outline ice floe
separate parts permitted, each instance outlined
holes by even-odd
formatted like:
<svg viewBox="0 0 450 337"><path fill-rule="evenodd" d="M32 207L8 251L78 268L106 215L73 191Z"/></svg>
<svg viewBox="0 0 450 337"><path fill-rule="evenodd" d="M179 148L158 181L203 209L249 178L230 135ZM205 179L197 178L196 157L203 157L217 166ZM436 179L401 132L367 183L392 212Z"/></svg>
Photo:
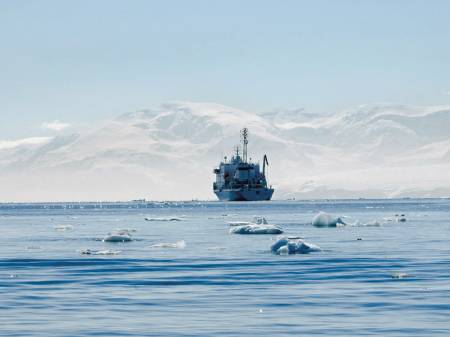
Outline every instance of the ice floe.
<svg viewBox="0 0 450 337"><path fill-rule="evenodd" d="M278 226L269 224L260 225L262 224L248 224L246 225L232 226L230 229L230 233L235 234L282 234L283 230Z"/></svg>
<svg viewBox="0 0 450 337"><path fill-rule="evenodd" d="M118 230L120 231L115 231L110 233L104 237L102 241L107 242L127 242L132 241L132 238L130 232L127 230Z"/></svg>
<svg viewBox="0 0 450 337"><path fill-rule="evenodd" d="M270 224L267 221L264 217L254 217L252 222L239 221L237 222L229 222L230 227L230 233L235 234L280 234L284 232L280 227L276 225Z"/></svg>
<svg viewBox="0 0 450 337"><path fill-rule="evenodd" d="M160 243L149 246L152 248L177 248L182 249L186 247L186 243L184 240L180 240L174 243Z"/></svg>
<svg viewBox="0 0 450 337"><path fill-rule="evenodd" d="M298 237L287 237L283 236L276 239L278 240L270 247L272 252L278 255L301 254L308 254L306 253L321 251L321 248L316 245L309 243Z"/></svg>
<svg viewBox="0 0 450 337"><path fill-rule="evenodd" d="M342 219L341 217L337 217L329 214L325 212L319 212L318 214L314 216L312 223L314 226L319 227L336 227L340 225L346 225L346 224Z"/></svg>
<svg viewBox="0 0 450 337"><path fill-rule="evenodd" d="M350 225L352 226L359 227L380 227L384 224L383 223L376 220L366 222L362 222L358 220L354 223Z"/></svg>
<svg viewBox="0 0 450 337"><path fill-rule="evenodd" d="M237 221L229 222L227 223L231 226L240 226L252 224L263 225L267 225L268 223L265 217L254 216L252 220L253 221Z"/></svg>
<svg viewBox="0 0 450 337"><path fill-rule="evenodd" d="M178 217L145 217L144 219L147 221L182 221L182 219Z"/></svg>
<svg viewBox="0 0 450 337"><path fill-rule="evenodd" d="M412 275L405 273L401 272L397 272L395 273L394 273L390 276L394 279L400 279L412 277Z"/></svg>
<svg viewBox="0 0 450 337"><path fill-rule="evenodd" d="M116 232L129 233L133 233L138 231L135 229L123 228L125 229L116 229Z"/></svg>
<svg viewBox="0 0 450 337"><path fill-rule="evenodd" d="M69 225L62 224L58 224L60 225L55 225L53 228L58 231L64 231L71 230L73 229L73 225L67 224Z"/></svg>
<svg viewBox="0 0 450 337"><path fill-rule="evenodd" d="M121 251L117 250L96 250L86 249L79 252L83 255L116 255L121 253Z"/></svg>
<svg viewBox="0 0 450 337"><path fill-rule="evenodd" d="M407 220L405 214L395 214L395 221L398 222L406 222Z"/></svg>

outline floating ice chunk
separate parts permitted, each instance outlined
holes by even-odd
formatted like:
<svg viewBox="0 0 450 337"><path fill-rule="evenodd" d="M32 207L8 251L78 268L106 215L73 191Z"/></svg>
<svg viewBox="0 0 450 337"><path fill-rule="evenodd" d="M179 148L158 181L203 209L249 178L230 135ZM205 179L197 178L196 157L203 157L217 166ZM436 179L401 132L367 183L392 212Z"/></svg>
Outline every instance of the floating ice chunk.
<svg viewBox="0 0 450 337"><path fill-rule="evenodd" d="M119 230L121 231L116 231L108 234L108 235L104 237L102 241L107 242L127 242L132 241L131 234L126 230Z"/></svg>
<svg viewBox="0 0 450 337"><path fill-rule="evenodd" d="M249 221L241 221L229 222L228 224L231 226L237 226L254 225L268 225L268 224L267 220L263 217L261 217L255 216L251 222Z"/></svg>
<svg viewBox="0 0 450 337"><path fill-rule="evenodd" d="M149 246L152 248L177 248L182 249L186 247L186 242L183 240L181 240L174 243L160 243Z"/></svg>
<svg viewBox="0 0 450 337"><path fill-rule="evenodd" d="M87 249L80 252L83 255L116 255L121 253L121 251L117 250L93 250Z"/></svg>
<svg viewBox="0 0 450 337"><path fill-rule="evenodd" d="M401 279L405 278L412 277L412 275L405 273L400 272L396 272L391 275L393 279Z"/></svg>
<svg viewBox="0 0 450 337"><path fill-rule="evenodd" d="M145 220L148 221L182 221L182 219L178 217L145 217Z"/></svg>
<svg viewBox="0 0 450 337"><path fill-rule="evenodd" d="M69 225L59 224L60 225L56 225L53 227L55 230L62 231L71 230L73 229L73 225Z"/></svg>
<svg viewBox="0 0 450 337"><path fill-rule="evenodd" d="M255 216L253 219L253 223L260 224L268 224L267 220L263 217Z"/></svg>
<svg viewBox="0 0 450 337"><path fill-rule="evenodd" d="M238 221L236 222L230 222L228 223L230 227L231 226L243 226L252 224L251 222L245 221Z"/></svg>
<svg viewBox="0 0 450 337"><path fill-rule="evenodd" d="M300 238L286 237L283 236L278 238L276 242L271 246L271 251L277 255L300 254L308 254L306 253L321 251L321 248L316 245L307 242Z"/></svg>
<svg viewBox="0 0 450 337"><path fill-rule="evenodd" d="M396 222L406 222L407 220L405 214L395 214L395 218Z"/></svg>
<svg viewBox="0 0 450 337"><path fill-rule="evenodd" d="M135 232L138 230L134 229L116 229L116 232L125 233L130 233Z"/></svg>
<svg viewBox="0 0 450 337"><path fill-rule="evenodd" d="M275 225L265 224L258 224L251 223L244 225L232 226L230 229L230 233L235 234L282 234L283 230L279 227Z"/></svg>
<svg viewBox="0 0 450 337"><path fill-rule="evenodd" d="M367 222L360 222L359 220L352 224L352 226L369 227L378 227L382 226L382 223L376 220Z"/></svg>
<svg viewBox="0 0 450 337"><path fill-rule="evenodd" d="M314 216L312 223L314 226L319 227L336 227L340 224L345 225L347 224L339 217L336 217L324 212L319 212L318 214Z"/></svg>

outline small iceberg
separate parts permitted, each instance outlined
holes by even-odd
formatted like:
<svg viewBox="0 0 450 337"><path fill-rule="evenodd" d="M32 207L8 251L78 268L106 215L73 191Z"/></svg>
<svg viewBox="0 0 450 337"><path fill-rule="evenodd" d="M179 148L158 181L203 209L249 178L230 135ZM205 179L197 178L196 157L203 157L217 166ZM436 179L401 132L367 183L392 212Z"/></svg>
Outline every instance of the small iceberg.
<svg viewBox="0 0 450 337"><path fill-rule="evenodd" d="M182 221L182 219L178 217L145 217L144 219L147 221Z"/></svg>
<svg viewBox="0 0 450 337"><path fill-rule="evenodd" d="M132 238L130 233L126 230L122 230L118 231L115 231L110 233L106 236L104 237L102 241L105 242L127 242L132 241Z"/></svg>
<svg viewBox="0 0 450 337"><path fill-rule="evenodd" d="M257 224L261 225L264 224L268 224L266 218L257 216L254 216L251 221L232 221L228 222L228 225L231 226L238 226L252 224Z"/></svg>
<svg viewBox="0 0 450 337"><path fill-rule="evenodd" d="M71 230L73 229L73 225L69 225L59 224L60 225L55 225L53 228L58 231L64 231Z"/></svg>
<svg viewBox="0 0 450 337"><path fill-rule="evenodd" d="M87 249L80 252L83 255L116 255L121 253L121 251L117 250L95 250Z"/></svg>
<svg viewBox="0 0 450 337"><path fill-rule="evenodd" d="M383 223L376 220L367 222L360 222L359 220L352 224L352 226L361 227L380 227L384 224Z"/></svg>
<svg viewBox="0 0 450 337"><path fill-rule="evenodd" d="M264 217L254 216L252 221L240 221L228 222L229 226L241 226L253 224L263 225L267 225L268 223L266 219Z"/></svg>
<svg viewBox="0 0 450 337"><path fill-rule="evenodd" d="M398 222L406 222L407 220L405 214L395 214L395 221Z"/></svg>
<svg viewBox="0 0 450 337"><path fill-rule="evenodd" d="M402 279L412 277L412 275L405 273L401 272L397 272L395 273L394 273L390 276L394 279Z"/></svg>
<svg viewBox="0 0 450 337"><path fill-rule="evenodd" d="M174 243L160 243L150 246L150 248L177 248L182 249L186 247L186 242L183 240L181 240Z"/></svg>
<svg viewBox="0 0 450 337"><path fill-rule="evenodd" d="M336 227L340 224L342 225L346 225L346 224L340 217L336 217L324 212L320 212L316 215L315 215L312 222L313 226L318 227Z"/></svg>
<svg viewBox="0 0 450 337"><path fill-rule="evenodd" d="M230 222L229 224L231 228L229 232L233 234L282 234L283 230L277 225L269 224L265 218L261 217L254 217L252 222Z"/></svg>
<svg viewBox="0 0 450 337"><path fill-rule="evenodd" d="M302 254L307 254L311 252L316 252L321 251L321 248L316 245L309 243L298 237L279 237L275 243L271 247L271 251L276 254L279 255Z"/></svg>
<svg viewBox="0 0 450 337"><path fill-rule="evenodd" d="M283 230L279 227L275 225L265 225L251 224L247 224L249 225L234 226L230 229L230 233L235 234L282 234Z"/></svg>

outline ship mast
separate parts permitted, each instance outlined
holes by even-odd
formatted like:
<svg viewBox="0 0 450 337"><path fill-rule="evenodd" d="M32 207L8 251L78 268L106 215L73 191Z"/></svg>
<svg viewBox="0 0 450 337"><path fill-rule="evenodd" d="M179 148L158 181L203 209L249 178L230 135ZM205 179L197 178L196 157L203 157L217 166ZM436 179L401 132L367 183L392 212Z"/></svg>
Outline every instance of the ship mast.
<svg viewBox="0 0 450 337"><path fill-rule="evenodd" d="M248 136L248 130L247 128L243 128L241 131L241 138L243 146L243 162L246 163L247 163L247 154Z"/></svg>

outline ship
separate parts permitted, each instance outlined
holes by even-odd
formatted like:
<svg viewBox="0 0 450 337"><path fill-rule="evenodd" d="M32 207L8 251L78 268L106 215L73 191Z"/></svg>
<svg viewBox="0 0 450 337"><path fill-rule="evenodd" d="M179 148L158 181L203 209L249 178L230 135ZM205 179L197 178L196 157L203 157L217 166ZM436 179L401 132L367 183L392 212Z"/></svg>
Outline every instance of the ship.
<svg viewBox="0 0 450 337"><path fill-rule="evenodd" d="M253 163L248 158L248 140L249 132L247 128L241 129L242 157L239 146L236 147L234 154L229 161L226 155L217 167L213 171L216 178L213 187L214 192L220 201L257 201L270 200L274 192L272 186L268 187L266 175L269 162L266 153L263 158L263 168L261 172L259 163Z"/></svg>

